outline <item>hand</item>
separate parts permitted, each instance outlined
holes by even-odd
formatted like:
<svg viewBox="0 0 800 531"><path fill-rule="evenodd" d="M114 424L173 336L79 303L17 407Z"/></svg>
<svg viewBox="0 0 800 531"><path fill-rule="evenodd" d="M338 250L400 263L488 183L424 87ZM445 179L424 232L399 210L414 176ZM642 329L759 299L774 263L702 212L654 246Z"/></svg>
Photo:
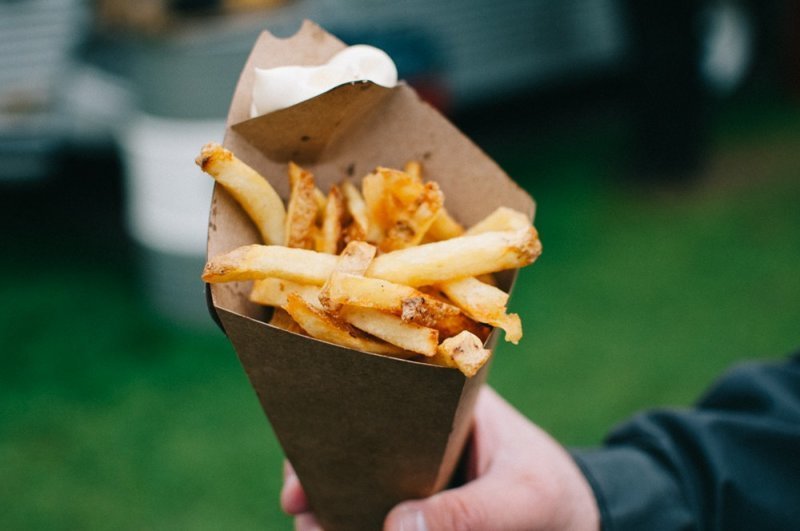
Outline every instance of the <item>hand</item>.
<svg viewBox="0 0 800 531"><path fill-rule="evenodd" d="M600 526L599 512L591 488L572 459L562 446L518 412L491 389L486 386L481 392L476 407L471 452L468 456L468 482L463 486L442 492L425 499L401 503L388 514L384 529L402 531L430 531L453 529L466 531L490 529L507 530L584 530L597 531ZM308 507L303 491L291 468L287 465L281 503L284 511L297 516L295 523L298 531L311 531L320 529Z"/></svg>

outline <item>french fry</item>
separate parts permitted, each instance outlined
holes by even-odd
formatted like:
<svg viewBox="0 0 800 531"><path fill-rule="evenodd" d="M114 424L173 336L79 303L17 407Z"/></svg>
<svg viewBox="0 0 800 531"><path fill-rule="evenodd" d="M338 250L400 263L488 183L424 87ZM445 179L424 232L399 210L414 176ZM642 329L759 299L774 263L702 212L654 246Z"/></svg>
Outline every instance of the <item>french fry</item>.
<svg viewBox="0 0 800 531"><path fill-rule="evenodd" d="M257 172L220 145L215 143L208 143L202 147L200 155L196 159L197 165L222 185L241 206L255 224L265 244L284 244L286 210L280 197L268 181Z"/></svg>
<svg viewBox="0 0 800 531"><path fill-rule="evenodd" d="M470 317L477 321L502 328L505 332L505 340L517 345L522 336L521 320L517 314L507 314L506 309L508 294L498 288L482 282L474 278L468 277L438 284L438 286L454 304Z"/></svg>
<svg viewBox="0 0 800 531"><path fill-rule="evenodd" d="M288 295L291 293L296 293L308 303L313 306L322 309L319 299L320 288L317 286L299 283L287 280L275 278L267 278L255 281L249 297L252 302L263 305L281 308L285 308L288 302Z"/></svg>
<svg viewBox="0 0 800 531"><path fill-rule="evenodd" d="M317 250L321 252L332 254L336 254L343 234L343 224L345 213L345 202L343 194L338 186L333 185L330 190L324 211L322 225L318 240Z"/></svg>
<svg viewBox="0 0 800 531"><path fill-rule="evenodd" d="M336 304L369 308L390 313L400 317L404 321L435 329L439 332L440 338L446 338L457 334L463 330L468 330L485 339L488 335L489 330L466 316L456 307L408 286L383 280L348 274L331 275L328 294L331 301Z"/></svg>
<svg viewBox="0 0 800 531"><path fill-rule="evenodd" d="M330 275L336 264L337 256L304 249L298 249L275 245L268 246L253 244L235 249L208 261L202 274L202 278L205 282L214 283L244 280L255 280L274 277L306 284L322 285Z"/></svg>
<svg viewBox="0 0 800 531"><path fill-rule="evenodd" d="M494 231L520 230L530 226L532 221L524 214L515 210L505 207L500 207L466 231L466 235L472 235Z"/></svg>
<svg viewBox="0 0 800 531"><path fill-rule="evenodd" d="M341 188L346 200L346 208L352 220L346 230L345 237L347 241L366 241L369 230L369 217L366 203L360 191L349 181L343 181Z"/></svg>
<svg viewBox="0 0 800 531"><path fill-rule="evenodd" d="M335 282L338 275L348 274L355 275L363 275L369 266L377 250L375 247L365 242L352 241L348 244L339 256L333 271L324 284L319 294L319 300L323 307L329 311L337 311L342 305L331 300L329 294L331 283Z"/></svg>
<svg viewBox="0 0 800 531"><path fill-rule="evenodd" d="M464 227L459 223L442 207L438 215L431 225L426 235L434 241L439 241L454 238L463 235L465 231Z"/></svg>
<svg viewBox="0 0 800 531"><path fill-rule="evenodd" d="M418 245L439 214L443 203L443 194L436 183L426 183L413 199L401 205L397 204L390 218L390 224L385 237L380 246L382 251L386 252Z"/></svg>
<svg viewBox="0 0 800 531"><path fill-rule="evenodd" d="M421 183L422 181L422 169L421 165L418 161L414 160L409 160L404 166L403 171L415 180Z"/></svg>
<svg viewBox="0 0 800 531"><path fill-rule="evenodd" d="M362 194L366 207L369 223L368 222L367 241L376 244L380 244L384 236L384 232L389 225L388 210L385 205L386 193L386 186L384 178L380 173L376 171L365 176L362 181Z"/></svg>
<svg viewBox="0 0 800 531"><path fill-rule="evenodd" d="M541 245L534 227L515 232L489 232L472 236L465 236L404 249L381 255L373 260L365 275L415 287L441 283L450 280L520 267L532 263L541 253ZM207 263L202 275L204 281L213 283L274 277L310 284L322 285L333 271L336 261L336 256L307 250L255 244L241 247L230 252L213 258Z"/></svg>
<svg viewBox="0 0 800 531"><path fill-rule="evenodd" d="M432 363L448 367L458 368L466 377L473 377L491 357L491 352L483 347L483 343L479 338L467 331L465 331L443 341L437 349L436 355L428 360Z"/></svg>
<svg viewBox="0 0 800 531"><path fill-rule="evenodd" d="M423 286L463 277L474 276L521 267L531 263L541 254L541 246L537 233L532 226L516 232L489 232L472 236L465 236L403 249L377 256L365 275L411 286Z"/></svg>
<svg viewBox="0 0 800 531"><path fill-rule="evenodd" d="M297 294L291 292L287 298L286 310L296 323L311 336L317 339L340 345L351 349L403 358L413 357L416 353L405 351L392 345L369 338L350 325L341 321L326 313L313 307Z"/></svg>
<svg viewBox="0 0 800 531"><path fill-rule="evenodd" d="M430 357L436 353L439 335L437 330L406 321L394 315L370 308L350 306L344 306L339 313L342 319L359 329L383 340L404 350L413 352Z"/></svg>
<svg viewBox="0 0 800 531"><path fill-rule="evenodd" d="M319 205L317 201L315 192L316 188L313 175L290 161L289 168L291 191L287 209L285 234L286 234L285 246L304 249L315 249L315 244L316 221L319 210Z"/></svg>
<svg viewBox="0 0 800 531"><path fill-rule="evenodd" d="M271 319L270 320L269 324L287 331L304 335L307 335L305 331L298 325L286 311L281 308L275 308Z"/></svg>

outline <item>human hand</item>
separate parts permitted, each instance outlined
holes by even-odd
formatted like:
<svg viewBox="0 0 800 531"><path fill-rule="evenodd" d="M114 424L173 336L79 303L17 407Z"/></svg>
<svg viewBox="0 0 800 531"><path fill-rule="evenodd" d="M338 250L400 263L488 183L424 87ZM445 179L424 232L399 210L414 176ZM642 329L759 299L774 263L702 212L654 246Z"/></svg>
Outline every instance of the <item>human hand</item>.
<svg viewBox="0 0 800 531"><path fill-rule="evenodd" d="M562 446L517 411L489 387L483 387L476 405L471 450L468 456L468 482L462 486L439 493L425 499L404 502L395 507L386 518L384 529L388 531L430 531L456 529L466 531L491 529L506 530L544 530L597 531L600 526L599 511L590 486L571 457ZM286 512L296 515L295 523L297 531L315 531L321 529L309 510L305 495L296 476L287 463L281 505Z"/></svg>

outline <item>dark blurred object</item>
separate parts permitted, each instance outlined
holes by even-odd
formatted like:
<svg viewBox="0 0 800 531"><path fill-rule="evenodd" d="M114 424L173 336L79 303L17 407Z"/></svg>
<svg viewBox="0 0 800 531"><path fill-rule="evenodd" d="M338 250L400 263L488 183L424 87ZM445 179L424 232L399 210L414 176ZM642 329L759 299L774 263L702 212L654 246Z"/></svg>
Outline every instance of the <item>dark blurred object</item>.
<svg viewBox="0 0 800 531"><path fill-rule="evenodd" d="M96 5L96 19L99 25L106 30L145 34L157 34L174 27L186 24L185 18L193 16L218 17L241 12L266 10L289 3L290 0L146 0L135 2L123 0L97 0Z"/></svg>
<svg viewBox="0 0 800 531"><path fill-rule="evenodd" d="M790 90L795 98L800 99L800 0L786 0L786 16L783 20L783 32L786 36L785 71L785 79Z"/></svg>
<svg viewBox="0 0 800 531"><path fill-rule="evenodd" d="M638 176L672 180L689 178L699 166L706 146L707 106L707 92L702 82L700 69L701 43L698 21L702 4L694 0L675 0L667 2L656 0L630 0L626 2L631 24L631 51L633 59L634 170Z"/></svg>
<svg viewBox="0 0 800 531"><path fill-rule="evenodd" d="M0 2L0 156L4 162L0 166L0 181L36 179L45 176L49 171L53 156L63 140L64 134L70 127L59 101L61 88L68 80L73 69L72 53L80 44L85 34L84 27L88 17L88 10L81 0L28 0L30 1Z"/></svg>

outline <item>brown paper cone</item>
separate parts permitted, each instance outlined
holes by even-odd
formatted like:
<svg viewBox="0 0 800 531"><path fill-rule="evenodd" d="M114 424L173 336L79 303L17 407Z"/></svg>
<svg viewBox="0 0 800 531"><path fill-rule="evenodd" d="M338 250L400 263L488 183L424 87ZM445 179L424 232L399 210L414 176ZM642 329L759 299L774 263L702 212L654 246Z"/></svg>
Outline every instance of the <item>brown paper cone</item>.
<svg viewBox="0 0 800 531"><path fill-rule="evenodd" d="M467 439L475 399L488 371L486 367L469 380L460 371L350 350L266 325L269 311L248 302L249 283L212 284L210 312L217 316L232 343L282 447L296 471L318 520L328 530L379 529L387 512L400 501L427 496L447 486ZM254 67L322 64L345 45L308 21L294 37L280 40L266 33L260 36L245 66L231 105L224 145L267 178L285 198L288 192L287 160L299 160L314 173L322 190L348 176L359 178L377 166L401 167L410 159L422 161L426 178L437 181L445 193L448 210L464 224L472 224L502 205L533 215L534 203L491 159L405 84L390 90L370 83L347 84L292 107L253 119L248 119ZM209 226L208 257L260 240L255 227L223 188L217 187L213 196ZM502 288L510 289L517 272L501 277ZM494 345L495 332L488 343Z"/></svg>

